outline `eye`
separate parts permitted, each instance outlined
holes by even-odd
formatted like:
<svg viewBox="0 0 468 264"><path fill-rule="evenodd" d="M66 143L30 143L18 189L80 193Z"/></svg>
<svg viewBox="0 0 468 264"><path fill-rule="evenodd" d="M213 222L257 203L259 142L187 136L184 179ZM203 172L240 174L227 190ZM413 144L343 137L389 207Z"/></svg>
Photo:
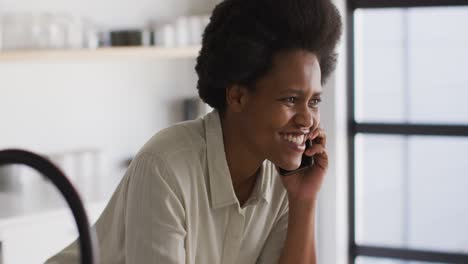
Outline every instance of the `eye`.
<svg viewBox="0 0 468 264"><path fill-rule="evenodd" d="M316 98L309 101L309 106L313 108L319 107L318 106L322 100L320 99L322 98Z"/></svg>
<svg viewBox="0 0 468 264"><path fill-rule="evenodd" d="M297 97L285 97L287 98L283 98L282 101L288 104L293 104L297 102Z"/></svg>

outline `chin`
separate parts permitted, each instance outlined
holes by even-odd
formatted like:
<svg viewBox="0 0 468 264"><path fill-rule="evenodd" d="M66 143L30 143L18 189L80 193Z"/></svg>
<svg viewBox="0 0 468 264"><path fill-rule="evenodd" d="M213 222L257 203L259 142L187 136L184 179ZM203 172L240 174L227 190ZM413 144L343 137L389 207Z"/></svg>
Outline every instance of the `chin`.
<svg viewBox="0 0 468 264"><path fill-rule="evenodd" d="M290 160L286 161L284 160L280 162L276 163L274 163L280 167L280 168L291 171L299 168L301 163L301 159L297 159L299 160Z"/></svg>

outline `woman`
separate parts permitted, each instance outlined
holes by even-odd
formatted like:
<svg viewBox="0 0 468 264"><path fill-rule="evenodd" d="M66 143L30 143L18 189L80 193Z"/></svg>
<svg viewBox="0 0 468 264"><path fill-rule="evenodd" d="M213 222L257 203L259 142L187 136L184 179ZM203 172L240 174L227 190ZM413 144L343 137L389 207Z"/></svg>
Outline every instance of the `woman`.
<svg viewBox="0 0 468 264"><path fill-rule="evenodd" d="M140 150L96 225L102 263L198 263L203 264L228 263L316 263L314 232L317 195L328 166L325 132L320 128L319 104L321 100L322 86L334 68L336 56L334 50L341 33L341 21L337 10L329 0L225 0L214 9L211 20L204 33L202 49L197 60L198 88L200 97L216 110L199 119L177 124L159 132ZM76 242L48 261L60 263L78 262ZM304 170L285 176L280 176L277 169L294 170L300 166L303 155L312 156L315 162ZM305 142L309 138L313 144L306 149Z"/></svg>

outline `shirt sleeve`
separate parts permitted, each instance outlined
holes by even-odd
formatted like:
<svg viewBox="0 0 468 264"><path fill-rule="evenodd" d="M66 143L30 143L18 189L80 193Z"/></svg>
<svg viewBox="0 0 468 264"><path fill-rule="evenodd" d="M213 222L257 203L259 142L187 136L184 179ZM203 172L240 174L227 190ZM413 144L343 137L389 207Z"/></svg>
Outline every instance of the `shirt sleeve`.
<svg viewBox="0 0 468 264"><path fill-rule="evenodd" d="M259 264L269 264L278 263L279 261L286 237L288 225L288 215L289 209L287 199L283 205L282 210L277 222L276 222L267 239L256 263Z"/></svg>
<svg viewBox="0 0 468 264"><path fill-rule="evenodd" d="M126 257L126 263L151 263L172 264L185 263L185 250L184 243L186 235L186 231L184 226L185 220L185 211L180 198L176 193L179 193L171 180L172 175L165 161L156 157L145 154L138 157L135 161L134 168L130 181L127 195L126 214L126 224L125 233L126 241L125 245Z"/></svg>
<svg viewBox="0 0 468 264"><path fill-rule="evenodd" d="M172 174L163 160L148 154L143 154L136 157L132 163L113 197L96 224L99 248L100 263L129 263L150 263L173 264L185 263L185 249L184 244L186 233L184 226L185 220L185 211L181 201L180 193L171 181ZM49 264L65 264L80 263L80 256L79 245L76 241L45 262Z"/></svg>

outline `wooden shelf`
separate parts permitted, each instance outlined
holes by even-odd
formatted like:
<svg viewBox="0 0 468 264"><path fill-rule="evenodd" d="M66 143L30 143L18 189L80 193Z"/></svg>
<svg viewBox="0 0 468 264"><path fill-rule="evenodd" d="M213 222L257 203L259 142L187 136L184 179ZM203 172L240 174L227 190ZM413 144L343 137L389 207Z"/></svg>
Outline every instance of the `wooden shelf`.
<svg viewBox="0 0 468 264"><path fill-rule="evenodd" d="M196 58L200 49L200 46L195 46L179 48L147 47L137 46L139 47L110 47L94 49L66 50L29 50L7 51L0 51L0 62L28 61L59 60L106 59L136 58L141 59L179 58Z"/></svg>

